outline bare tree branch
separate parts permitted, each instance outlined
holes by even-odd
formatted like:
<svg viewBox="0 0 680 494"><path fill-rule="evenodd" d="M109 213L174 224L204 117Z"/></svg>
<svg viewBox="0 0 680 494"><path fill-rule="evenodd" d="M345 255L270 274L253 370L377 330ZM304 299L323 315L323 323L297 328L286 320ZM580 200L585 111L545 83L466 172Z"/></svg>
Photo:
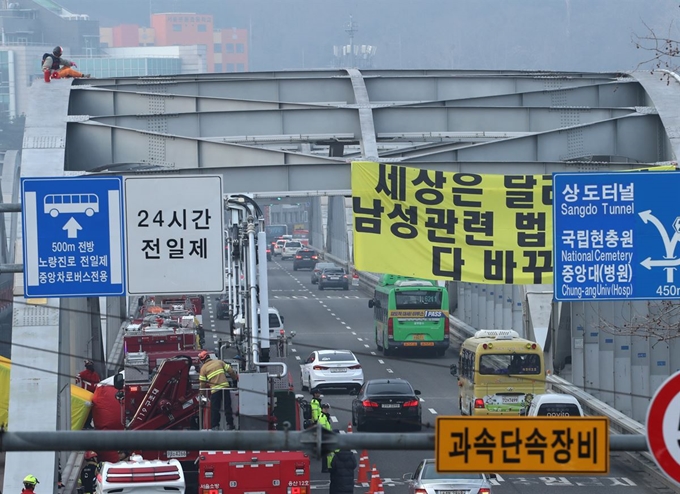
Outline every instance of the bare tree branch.
<svg viewBox="0 0 680 494"><path fill-rule="evenodd" d="M621 316L624 322L620 326L612 324L612 322L600 317L599 320L601 330L612 335L625 336L636 336L654 340L658 342L667 342L675 338L680 337L680 302L671 300L663 300L659 301L647 301L647 314L634 313L629 317Z"/></svg>
<svg viewBox="0 0 680 494"><path fill-rule="evenodd" d="M632 41L635 44L636 48L650 53L649 57L638 64L635 69L646 68L651 64L650 72L654 75L655 71L666 70L672 72L677 72L680 62L678 58L680 54L680 41L672 38L671 33L673 26L673 21L669 22L668 32L665 37L657 34L654 29L644 22L642 22L647 31L644 35L633 34ZM668 85L670 82L670 75L664 72L659 79L666 80Z"/></svg>

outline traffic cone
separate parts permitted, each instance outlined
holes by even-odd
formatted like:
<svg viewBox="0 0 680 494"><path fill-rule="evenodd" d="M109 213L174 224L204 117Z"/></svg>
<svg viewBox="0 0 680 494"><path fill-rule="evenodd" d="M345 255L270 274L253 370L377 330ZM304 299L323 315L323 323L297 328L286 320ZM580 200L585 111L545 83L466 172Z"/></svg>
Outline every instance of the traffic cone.
<svg viewBox="0 0 680 494"><path fill-rule="evenodd" d="M359 468L358 473L357 482L361 484L369 483L368 474L370 470L370 465L367 450L363 450L360 456L359 463Z"/></svg>
<svg viewBox="0 0 680 494"><path fill-rule="evenodd" d="M374 492L374 494L385 494L383 484L380 476L379 473L377 474L378 486Z"/></svg>
<svg viewBox="0 0 680 494"><path fill-rule="evenodd" d="M384 490L381 478L378 469L374 464L372 471L372 475L370 488L368 494L384 494Z"/></svg>
<svg viewBox="0 0 680 494"><path fill-rule="evenodd" d="M349 434L353 433L353 427L351 421L348 425L346 433L347 432Z"/></svg>

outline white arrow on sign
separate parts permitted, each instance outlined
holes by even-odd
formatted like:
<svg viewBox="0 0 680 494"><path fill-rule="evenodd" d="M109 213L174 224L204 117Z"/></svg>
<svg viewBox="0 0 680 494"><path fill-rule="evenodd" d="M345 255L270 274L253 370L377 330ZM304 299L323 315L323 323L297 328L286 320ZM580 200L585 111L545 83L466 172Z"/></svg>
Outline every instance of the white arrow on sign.
<svg viewBox="0 0 680 494"><path fill-rule="evenodd" d="M77 238L78 230L82 230L81 226L72 216L67 222L62 229L68 231L68 238Z"/></svg>
<svg viewBox="0 0 680 494"><path fill-rule="evenodd" d="M648 269L650 269L655 266L662 266L667 267L676 266L680 266L680 259L666 259L652 260L651 257L648 257L640 263L640 264Z"/></svg>

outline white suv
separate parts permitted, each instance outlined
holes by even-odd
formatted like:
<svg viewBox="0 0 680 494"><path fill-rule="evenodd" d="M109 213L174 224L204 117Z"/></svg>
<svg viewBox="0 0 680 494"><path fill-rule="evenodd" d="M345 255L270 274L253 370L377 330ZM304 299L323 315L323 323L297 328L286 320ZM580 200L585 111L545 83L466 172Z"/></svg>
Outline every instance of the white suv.
<svg viewBox="0 0 680 494"><path fill-rule="evenodd" d="M293 259L297 251L302 248L302 244L298 241L287 241L284 246L281 255L281 260L288 259Z"/></svg>
<svg viewBox="0 0 680 494"><path fill-rule="evenodd" d="M547 393L545 394L537 394L532 397L528 409L523 409L519 415L534 416L571 416L582 417L585 415L579 402L573 395Z"/></svg>
<svg viewBox="0 0 680 494"><path fill-rule="evenodd" d="M285 245L286 241L287 240L279 239L275 242L273 254L274 256L279 255L281 255L283 251L283 246Z"/></svg>

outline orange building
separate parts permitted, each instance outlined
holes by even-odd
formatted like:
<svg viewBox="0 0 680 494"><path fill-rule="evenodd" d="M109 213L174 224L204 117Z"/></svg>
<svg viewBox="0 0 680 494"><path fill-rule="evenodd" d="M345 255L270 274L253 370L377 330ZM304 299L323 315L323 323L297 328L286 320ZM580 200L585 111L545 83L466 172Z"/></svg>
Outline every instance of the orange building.
<svg viewBox="0 0 680 494"><path fill-rule="evenodd" d="M214 72L244 72L249 70L248 62L249 58L248 31L244 29L229 28L214 31Z"/></svg>
<svg viewBox="0 0 680 494"><path fill-rule="evenodd" d="M151 26L155 33L155 46L188 45L206 45L207 66L209 72L214 72L214 51L213 28L213 15L201 15L194 13L160 13L151 15Z"/></svg>
<svg viewBox="0 0 680 494"><path fill-rule="evenodd" d="M139 46L139 26L135 24L124 24L112 27L112 47L122 47Z"/></svg>
<svg viewBox="0 0 680 494"><path fill-rule="evenodd" d="M249 53L248 30L232 28L213 30L213 15L201 15L194 13L161 13L151 15L151 28L130 24L119 25L112 28L100 28L100 41L103 45L112 47L204 45L206 50L206 64L208 72L245 72L249 70Z"/></svg>
<svg viewBox="0 0 680 494"><path fill-rule="evenodd" d="M112 27L100 27L100 45L107 47L124 47L147 46L155 46L155 33L154 29L147 27L139 27L136 25L120 25Z"/></svg>

